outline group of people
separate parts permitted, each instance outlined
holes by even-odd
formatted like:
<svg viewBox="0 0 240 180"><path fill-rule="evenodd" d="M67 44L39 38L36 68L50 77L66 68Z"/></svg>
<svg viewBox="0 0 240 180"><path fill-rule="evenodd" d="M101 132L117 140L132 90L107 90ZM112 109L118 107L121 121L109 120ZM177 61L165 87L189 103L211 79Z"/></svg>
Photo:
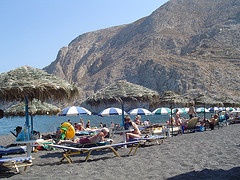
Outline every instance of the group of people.
<svg viewBox="0 0 240 180"><path fill-rule="evenodd" d="M109 130L105 124L100 123L100 127L99 129L93 128L91 128L90 123L90 121L87 122L85 128L84 126L84 122L81 117L79 123L74 123L74 127L76 131L90 131L94 130L97 132L94 136L90 137L76 138L73 140L60 140L59 139L58 144L65 143L71 143L69 144L79 143L83 144L88 143L94 143L102 141L106 141L105 137L109 134ZM135 117L134 121L133 122L129 116L124 117L125 124L124 125L125 130L129 130L129 132L126 132L126 137L127 141L134 138L141 138L142 136L141 131L140 133L139 126L142 125L147 126L151 125L149 119L143 122L141 120L141 116L139 115ZM178 109L175 110L174 116L170 117L169 124L173 124L179 126L181 126L186 125L187 121L183 122L181 117ZM210 120L204 119L200 123L204 126L209 123L209 128L214 129L215 122L218 121L218 120L220 116L217 114L213 115ZM190 119L197 116L195 109L196 108L192 105L189 109L188 115L189 114ZM48 139L59 138L61 133L60 129L58 129L56 133L54 135L47 137L49 136L43 136L44 139ZM15 135L12 131L12 134L16 136L17 139L21 137L22 132L22 128L18 126L16 129L16 133ZM113 128L117 126L118 125L111 122L111 128ZM226 120L230 116L226 116L228 114L225 114ZM70 120L69 119L68 123L72 124Z"/></svg>
<svg viewBox="0 0 240 180"><path fill-rule="evenodd" d="M58 141L58 144L66 143L69 144L75 144L82 143L80 144L91 143L95 143L103 141L108 141L104 138L108 135L109 131L110 130L106 127L103 127L100 132L99 132L93 136L90 137L76 138L73 140L62 140ZM132 119L128 116L127 116L124 118L125 122L125 130L129 130L130 131L126 133L126 140L128 141L133 138L141 138L142 135L139 129L137 124L131 120ZM114 125L113 122L112 125Z"/></svg>
<svg viewBox="0 0 240 180"><path fill-rule="evenodd" d="M228 121L229 119L229 115L228 113L222 114L215 113L215 115L212 115L210 119L206 119L203 117L201 118L199 117L198 116L195 110L195 109L194 105L191 105L188 112L189 116L189 120L186 120L184 117L181 118L180 114L178 109L177 108L173 116L170 115L170 118L168 122L170 126L171 124L178 126L186 126L188 122L188 121L194 117L198 117L198 122L200 126L201 125L205 127L209 127L212 131L214 128L214 126L218 123L216 122L220 122L224 120Z"/></svg>

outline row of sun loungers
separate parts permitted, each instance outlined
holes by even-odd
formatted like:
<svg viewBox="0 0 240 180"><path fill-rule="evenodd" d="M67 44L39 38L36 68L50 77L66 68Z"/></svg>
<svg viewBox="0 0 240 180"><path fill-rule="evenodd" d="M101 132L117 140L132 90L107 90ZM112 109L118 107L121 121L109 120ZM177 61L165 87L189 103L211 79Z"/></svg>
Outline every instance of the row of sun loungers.
<svg viewBox="0 0 240 180"><path fill-rule="evenodd" d="M85 162L87 162L90 156L93 151L102 151L111 150L117 157L121 157L120 156L116 150L117 148L125 146L129 146L131 147L129 152L128 155L135 155L139 146L148 143L156 142L156 144L160 144L163 143L163 138L164 140L165 136L152 136L148 137L144 137L136 139L133 139L129 142L118 143L112 144L112 141L110 140L106 142L95 143L85 144L81 144L68 146L64 145L56 145L52 143L42 144L33 144L32 147L36 149L36 146L41 146L45 145L52 148L53 149L63 149L63 156L60 160L59 163L60 163L65 159L69 162L67 163L72 163L73 160L72 160L71 156L81 154L86 154ZM27 167L32 165L32 157L3 157L1 156L6 155L18 153L25 153L27 148L25 147L27 146L20 146L8 147L8 148L1 146L0 149L0 165L9 168L14 168L18 173L19 171L19 167L24 167L24 172L27 168ZM135 146L135 151L134 149Z"/></svg>

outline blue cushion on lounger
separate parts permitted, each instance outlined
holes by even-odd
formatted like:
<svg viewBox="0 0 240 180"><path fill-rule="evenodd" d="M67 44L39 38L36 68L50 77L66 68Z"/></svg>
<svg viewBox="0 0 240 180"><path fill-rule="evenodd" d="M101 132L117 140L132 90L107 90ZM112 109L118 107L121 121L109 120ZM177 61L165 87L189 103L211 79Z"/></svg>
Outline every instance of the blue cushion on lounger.
<svg viewBox="0 0 240 180"><path fill-rule="evenodd" d="M27 151L27 147L25 146L16 146L8 147L0 146L0 156L11 154L14 154L23 153Z"/></svg>

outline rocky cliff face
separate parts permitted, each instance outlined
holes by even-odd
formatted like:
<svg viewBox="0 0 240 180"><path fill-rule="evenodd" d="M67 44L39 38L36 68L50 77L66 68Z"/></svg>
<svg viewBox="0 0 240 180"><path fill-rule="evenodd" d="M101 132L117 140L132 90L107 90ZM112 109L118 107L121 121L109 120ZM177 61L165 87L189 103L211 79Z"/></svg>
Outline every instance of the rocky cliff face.
<svg viewBox="0 0 240 180"><path fill-rule="evenodd" d="M200 93L217 96L226 96L239 97L240 93L240 27L240 1L232 0L170 0L150 15L130 24L100 30L80 35L69 44L68 47L63 47L59 52L55 61L48 66L44 68L47 72L61 77L78 86L82 92L80 99L76 102L83 102L87 96L108 85L119 80L124 79L130 82L144 86L157 91L161 94L167 90L176 91L194 96Z"/></svg>

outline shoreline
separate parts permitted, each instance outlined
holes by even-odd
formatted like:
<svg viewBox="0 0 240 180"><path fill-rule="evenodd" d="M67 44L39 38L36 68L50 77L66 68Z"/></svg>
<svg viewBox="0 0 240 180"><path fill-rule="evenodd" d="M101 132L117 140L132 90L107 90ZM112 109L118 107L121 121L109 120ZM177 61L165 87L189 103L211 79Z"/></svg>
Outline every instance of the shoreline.
<svg viewBox="0 0 240 180"><path fill-rule="evenodd" d="M210 131L198 132L179 135L165 139L162 145L152 145L139 148L135 156L126 156L126 149L118 149L118 153L123 157L119 158L112 153L99 151L90 156L89 162L83 162L83 157L79 155L73 157L73 163L69 164L65 161L59 165L57 164L61 157L62 150L41 151L31 154L35 158L32 166L27 168L26 173L21 169L19 174L13 173L13 170L4 173L1 171L0 178L21 179L40 179L44 178L51 179L78 179L82 178L95 179L220 179L239 179L240 175L240 124L234 124ZM10 135L0 135L0 145L5 145L11 143L15 136ZM122 136L116 135L112 138L117 142L122 140Z"/></svg>

